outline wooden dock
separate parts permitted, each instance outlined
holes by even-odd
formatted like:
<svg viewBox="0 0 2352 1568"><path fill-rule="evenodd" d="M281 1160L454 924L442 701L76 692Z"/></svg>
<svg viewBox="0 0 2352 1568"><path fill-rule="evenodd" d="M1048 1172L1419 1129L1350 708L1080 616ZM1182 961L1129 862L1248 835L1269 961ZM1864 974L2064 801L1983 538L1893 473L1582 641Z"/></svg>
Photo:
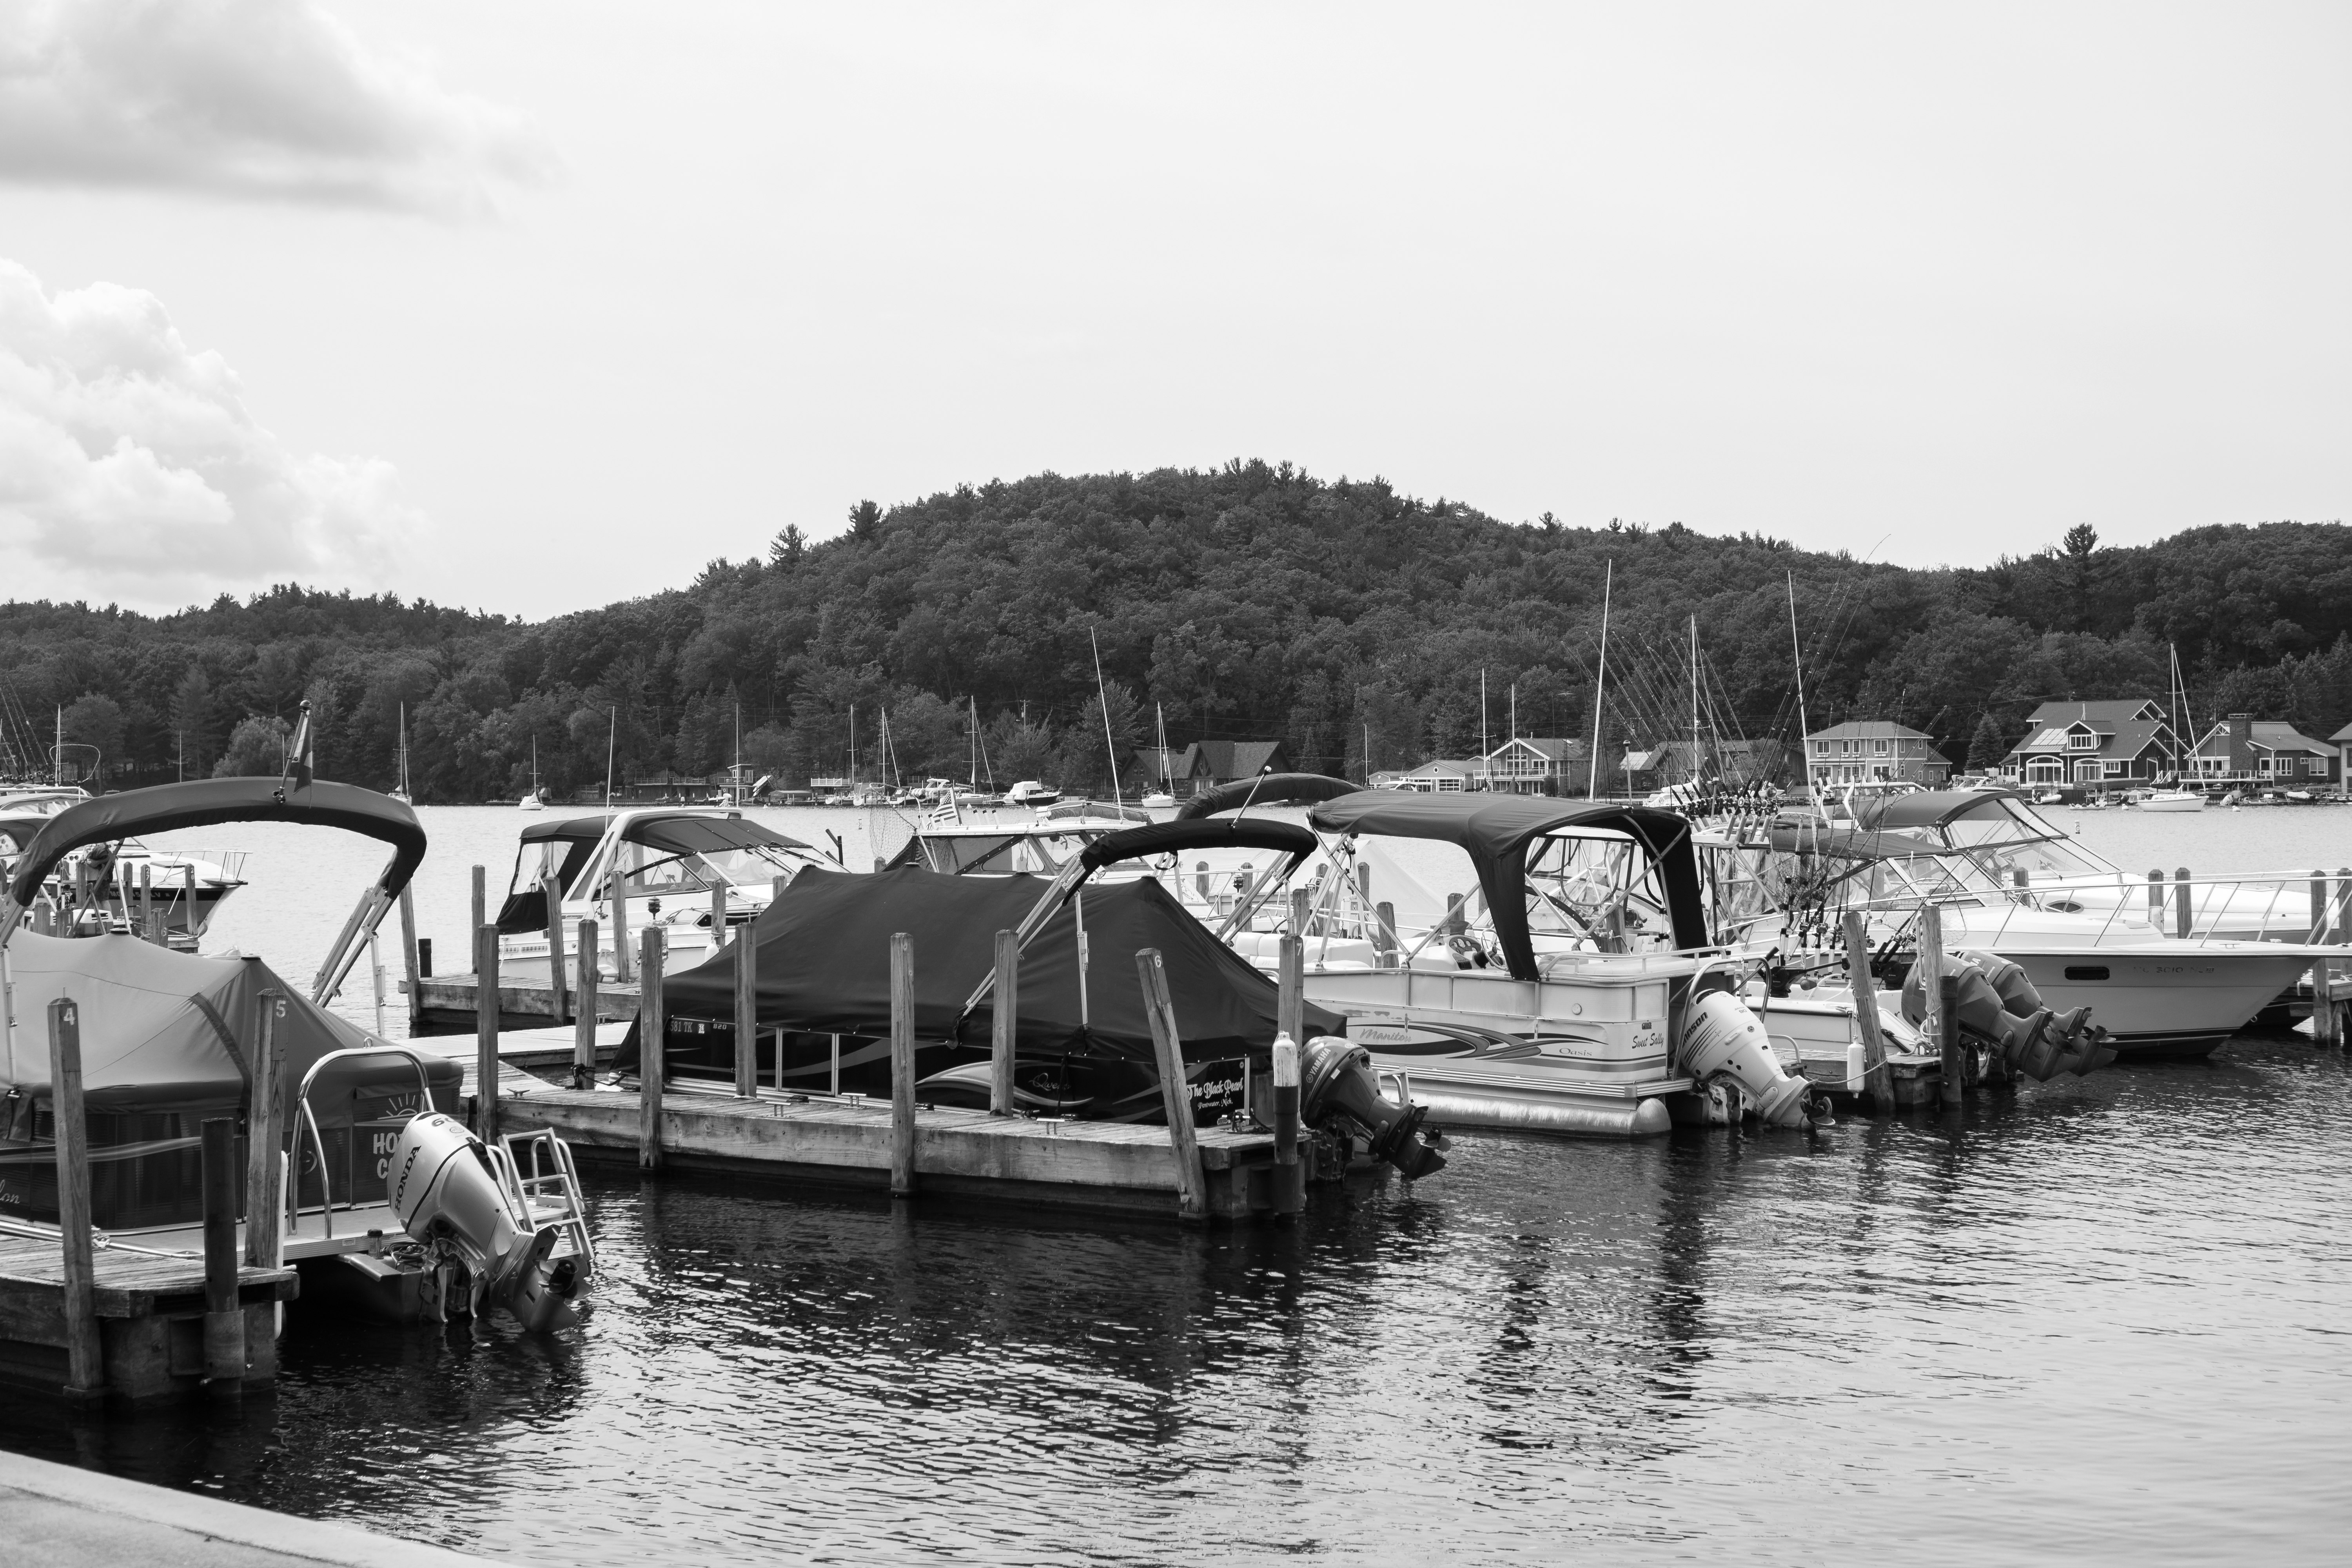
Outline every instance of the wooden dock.
<svg viewBox="0 0 2352 1568"><path fill-rule="evenodd" d="M416 1036L470 1034L478 1027L479 976L470 973L421 976L415 983L417 1005L413 1014ZM549 980L501 975L498 992L500 1030L542 1028L568 1021L573 1016L569 1010L559 1017L554 990ZM597 1016L600 1021L625 1023L635 1016L639 1000L636 984L602 980L597 993ZM400 988L404 995L408 985L404 980ZM576 1007L577 997L567 997Z"/></svg>
<svg viewBox="0 0 2352 1568"><path fill-rule="evenodd" d="M92 1302L99 1323L105 1387L111 1396L138 1402L194 1392L205 1379L205 1261L199 1256L161 1257L124 1244L95 1247ZM0 1232L0 1382L55 1394L69 1382L63 1249L58 1237ZM246 1316L247 1386L268 1384L276 1375L276 1304L295 1298L299 1286L292 1268L238 1269L238 1304Z"/></svg>
<svg viewBox="0 0 2352 1568"><path fill-rule="evenodd" d="M1176 1157L1167 1128L1154 1125L996 1116L982 1110L939 1108L914 1111L917 1194L1174 1220L1180 1191ZM877 1192L891 1186L893 1112L890 1100L763 1090L746 1100L727 1086L673 1081L665 1086L659 1145L663 1168L761 1176L797 1184ZM641 1100L635 1089L573 1090L529 1078L502 1048L499 1124L504 1131L552 1128L583 1161L636 1165L640 1158ZM1196 1139L1211 1220L1242 1220L1270 1211L1275 1139L1270 1133L1201 1129Z"/></svg>

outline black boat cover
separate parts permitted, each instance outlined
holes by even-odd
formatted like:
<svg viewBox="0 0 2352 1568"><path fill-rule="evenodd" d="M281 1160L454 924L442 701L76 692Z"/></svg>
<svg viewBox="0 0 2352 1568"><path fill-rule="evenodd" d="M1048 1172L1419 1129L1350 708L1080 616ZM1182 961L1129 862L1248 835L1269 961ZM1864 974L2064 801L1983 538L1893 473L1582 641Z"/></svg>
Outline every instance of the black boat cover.
<svg viewBox="0 0 2352 1568"><path fill-rule="evenodd" d="M757 1012L761 1027L869 1037L887 1037L890 1025L889 954L894 932L912 937L916 1035L919 1039L987 1046L992 1020L987 1004L961 1019L965 1002L993 966L994 932L1016 929L1050 883L1033 876L960 877L909 868L866 874L805 870L746 929L756 946ZM1154 880L1086 887L1080 893L1088 953L1086 1022L1081 1024L1076 912L1069 905L1054 916L1023 953L1019 977L1017 1047L1026 1055L1096 1055L1150 1062L1156 1058L1133 954L1145 947L1160 951L1187 1061L1267 1055L1278 1021L1276 984L1220 942ZM665 1013L675 1018L731 1019L738 945L731 944L700 965L664 979ZM1339 1016L1308 1003L1302 1025L1309 1035L1341 1033ZM618 1058L625 1068L637 1060L634 1033Z"/></svg>
<svg viewBox="0 0 2352 1568"><path fill-rule="evenodd" d="M244 1104L265 991L276 992L273 1037L285 1068L289 1110L305 1073L328 1052L382 1044L355 1025L314 1005L258 959L207 956L169 951L125 935L58 939L20 930L7 948L17 1029L0 1055L0 1140L33 1100L46 1100L51 1092L47 1007L55 998L68 997L77 1005L86 1105L93 1112L225 1113ZM351 1124L353 1094L394 1095L415 1089L417 1074L408 1059L390 1055L331 1064L314 1090L311 1103L322 1128ZM455 1110L461 1070L456 1062L435 1056L426 1068L436 1104Z"/></svg>
<svg viewBox="0 0 2352 1568"><path fill-rule="evenodd" d="M1446 794L1364 790L1314 805L1307 820L1323 832L1433 839L1456 844L1467 851L1479 876L1498 944L1513 979L1538 979L1526 915L1528 846L1537 837L1563 831L1622 833L1633 838L1652 858L1665 889L1676 947L1689 949L1708 946L1707 927L1688 823L1669 811L1606 803L1495 794Z"/></svg>
<svg viewBox="0 0 2352 1568"><path fill-rule="evenodd" d="M665 856L724 852L753 846L814 852L810 846L742 816L679 811L639 814L623 830L622 840L655 850ZM518 864L532 845L559 841L570 845L557 874L562 886L570 889L613 822L613 815L597 814L532 823L521 831ZM536 885L520 891L510 890L495 918L501 935L545 931L548 919L543 891Z"/></svg>
<svg viewBox="0 0 2352 1568"><path fill-rule="evenodd" d="M1319 802L1362 791L1363 786L1328 775L1291 773L1239 780L1204 791L1188 799L1178 812L1178 820L1196 819L1243 807Z"/></svg>
<svg viewBox="0 0 2352 1568"><path fill-rule="evenodd" d="M1295 823L1244 818L1236 819L1176 820L1108 834L1087 847L1080 858L1089 871L1124 860L1200 848L1255 848L1300 855L1311 854L1319 845L1313 833Z"/></svg>
<svg viewBox="0 0 2352 1568"><path fill-rule="evenodd" d="M354 785L321 781L289 786L272 777L231 777L186 782L100 795L52 816L30 843L10 874L5 892L20 909L29 905L51 870L74 849L144 834L243 821L285 822L337 828L373 837L393 847L394 855L379 882L386 894L396 894L409 880L425 855L427 837L411 807L386 795Z"/></svg>

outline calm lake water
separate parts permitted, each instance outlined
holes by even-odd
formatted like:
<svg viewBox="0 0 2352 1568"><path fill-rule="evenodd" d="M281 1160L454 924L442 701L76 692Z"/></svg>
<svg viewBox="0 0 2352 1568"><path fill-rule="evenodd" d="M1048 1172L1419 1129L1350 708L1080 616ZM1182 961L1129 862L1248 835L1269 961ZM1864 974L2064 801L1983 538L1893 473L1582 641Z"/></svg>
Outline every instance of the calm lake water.
<svg viewBox="0 0 2352 1568"><path fill-rule="evenodd" d="M68 1420L35 1401L0 1396L0 1445L484 1553L540 1561L687 1563L950 1558L1013 1563L1554 1561L1987 1562L2340 1562L2352 1511L2344 1460L2352 1429L2352 1080L2343 1059L2288 1038L2240 1038L2205 1065L2125 1069L2037 1088L1956 1114L1800 1133L1693 1134L1633 1146L1460 1135L1443 1175L1414 1186L1380 1176L1319 1194L1299 1228L1199 1234L799 1197L747 1184L593 1179L604 1294L584 1330L537 1342L492 1327L409 1332L293 1326L278 1394L242 1412ZM2352 863L2352 808L2168 816L2059 814L2113 860L2219 871ZM228 906L217 932L305 976L380 855L323 837L241 832L255 886ZM436 846L420 887L424 929L454 943L466 921L466 864L510 865L518 813L427 809ZM857 819L815 811L772 817L804 838Z"/></svg>

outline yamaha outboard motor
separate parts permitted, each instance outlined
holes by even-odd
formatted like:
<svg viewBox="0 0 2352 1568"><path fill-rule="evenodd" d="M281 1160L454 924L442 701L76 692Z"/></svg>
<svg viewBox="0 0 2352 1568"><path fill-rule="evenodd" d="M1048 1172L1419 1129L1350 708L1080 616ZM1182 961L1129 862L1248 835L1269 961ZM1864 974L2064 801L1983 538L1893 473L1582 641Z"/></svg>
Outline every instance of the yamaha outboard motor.
<svg viewBox="0 0 2352 1568"><path fill-rule="evenodd" d="M1805 1079L1788 1076L1772 1049L1762 1026L1743 1002L1728 992L1715 989L1694 999L1684 1019L1680 1055L1683 1071L1701 1083L1722 1076L1736 1083L1766 1124L1797 1128L1811 1124L1811 1086Z"/></svg>
<svg viewBox="0 0 2352 1568"><path fill-rule="evenodd" d="M1947 956L1958 982L1956 1015L1962 1034L1988 1047L2016 1070L2041 1082L2067 1071L2080 1076L2116 1059L2105 1029L2090 1023L2091 1008L2078 1007L2061 1015L2047 1007L2021 966L1990 952L1956 951ZM1929 1010L1920 965L1914 963L1902 991L1904 1016L1916 1025L1924 1023Z"/></svg>
<svg viewBox="0 0 2352 1568"><path fill-rule="evenodd" d="M1433 1174L1446 1163L1442 1155L1417 1135L1427 1108L1398 1105L1381 1095L1367 1049L1328 1035L1309 1039L1301 1050L1300 1121L1315 1127L1334 1114L1357 1126L1370 1141L1370 1153L1396 1166L1410 1180Z"/></svg>
<svg viewBox="0 0 2352 1568"><path fill-rule="evenodd" d="M413 1117L399 1135L391 1160L390 1204L410 1237L462 1263L472 1281L477 1310L486 1297L506 1307L529 1331L565 1326L580 1321L574 1301L583 1283L578 1258L551 1257L563 1225L535 1225L526 1205L517 1202L499 1175L480 1138L449 1115L431 1111Z"/></svg>

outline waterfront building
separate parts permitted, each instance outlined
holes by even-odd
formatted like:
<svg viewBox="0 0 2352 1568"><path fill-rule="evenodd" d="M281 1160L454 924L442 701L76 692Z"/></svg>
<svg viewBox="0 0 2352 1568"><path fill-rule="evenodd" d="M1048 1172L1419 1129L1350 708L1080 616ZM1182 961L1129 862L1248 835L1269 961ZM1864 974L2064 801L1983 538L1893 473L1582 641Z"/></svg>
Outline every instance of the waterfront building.
<svg viewBox="0 0 2352 1568"><path fill-rule="evenodd" d="M1476 769L1481 787L1498 792L1526 795L1558 795L1581 793L1588 778L1589 750L1585 743L1574 739L1515 737L1469 765Z"/></svg>
<svg viewBox="0 0 2352 1568"><path fill-rule="evenodd" d="M2347 724L2329 738L2337 750L2336 779L2340 793L2352 794L2352 724Z"/></svg>
<svg viewBox="0 0 2352 1568"><path fill-rule="evenodd" d="M1268 769L1276 773L1295 771L1283 741L1208 740L1161 752L1159 747L1140 747L1130 767L1130 787L1148 790L1166 779L1171 794L1180 799L1234 780L1255 777Z"/></svg>
<svg viewBox="0 0 2352 1568"><path fill-rule="evenodd" d="M1816 787L1870 782L1910 782L1932 788L1941 787L1948 778L1952 764L1933 747L1931 736L1890 721L1851 721L1806 736L1807 784Z"/></svg>
<svg viewBox="0 0 2352 1568"><path fill-rule="evenodd" d="M2030 785L2148 783L2175 773L2185 748L2168 723L2162 705L2152 698L2091 701L2054 701L2042 703L2030 718L2028 734L2002 760L2000 772L2010 781Z"/></svg>
<svg viewBox="0 0 2352 1568"><path fill-rule="evenodd" d="M2342 782L2345 775L2337 745L2315 740L2283 721L2259 721L2241 711L2212 726L2196 744L2192 758L2194 776L2201 783L2309 787Z"/></svg>

